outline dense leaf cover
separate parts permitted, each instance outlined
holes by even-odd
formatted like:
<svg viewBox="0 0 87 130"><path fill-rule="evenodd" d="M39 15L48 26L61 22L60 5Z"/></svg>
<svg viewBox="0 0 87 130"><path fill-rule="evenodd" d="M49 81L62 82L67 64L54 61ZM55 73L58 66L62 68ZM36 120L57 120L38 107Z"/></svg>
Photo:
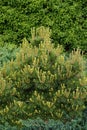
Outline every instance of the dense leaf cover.
<svg viewBox="0 0 87 130"><path fill-rule="evenodd" d="M68 1L62 0L14 0L0 0L0 11L1 9L0 18L0 41L5 42L15 43L17 44L21 43L21 40L25 37L29 40L30 35L30 31L32 27L36 27L41 26L50 27L52 30L52 37L53 41L56 45L61 44L64 46L65 50L69 51L73 49L71 48L76 48L78 47L82 49L86 54L87 50L87 18L87 10L86 6L87 4L87 0L66 0Z"/></svg>

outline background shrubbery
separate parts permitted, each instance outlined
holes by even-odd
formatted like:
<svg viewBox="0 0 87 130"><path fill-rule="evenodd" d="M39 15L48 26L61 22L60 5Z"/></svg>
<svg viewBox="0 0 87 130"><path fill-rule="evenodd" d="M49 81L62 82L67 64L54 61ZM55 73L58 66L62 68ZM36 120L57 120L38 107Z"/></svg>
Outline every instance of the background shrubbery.
<svg viewBox="0 0 87 130"><path fill-rule="evenodd" d="M51 41L50 36L51 32L48 28L41 27L36 29L32 29L30 43L25 39L24 40L17 53L15 59L12 58L9 62L3 64L3 65L0 69L0 105L1 103L0 110L0 114L1 118L0 123L4 125L4 122L9 122L12 126L12 124L20 126L21 124L20 118L21 119L25 120L29 118L30 118L34 119L39 116L40 117L45 121L46 121L51 118L54 119L58 119L62 121L64 123L74 120L76 118L81 118L82 116L82 112L85 108L85 102L87 102L87 78L85 74L85 62L83 56L81 56L80 51L79 49L73 51L67 56L63 51L63 47L59 44L55 49L54 44L51 43ZM36 37L39 37L39 40L36 39ZM37 43L36 45L34 44Z"/></svg>
<svg viewBox="0 0 87 130"><path fill-rule="evenodd" d="M52 30L52 36L51 36L53 41L56 45L57 47L57 44L62 44L67 51L73 50L71 49L74 48L80 47L83 51L87 52L87 45L86 47L87 41L87 32L86 34L87 26L87 19L86 21L87 14L87 10L86 6L87 2L86 0L66 0L68 1L60 0L16 0L0 0L0 8L1 12L0 17L0 41L5 42L15 43L17 44L21 43L21 41L25 36L29 41L30 31L32 27L35 27L41 26L50 27Z"/></svg>

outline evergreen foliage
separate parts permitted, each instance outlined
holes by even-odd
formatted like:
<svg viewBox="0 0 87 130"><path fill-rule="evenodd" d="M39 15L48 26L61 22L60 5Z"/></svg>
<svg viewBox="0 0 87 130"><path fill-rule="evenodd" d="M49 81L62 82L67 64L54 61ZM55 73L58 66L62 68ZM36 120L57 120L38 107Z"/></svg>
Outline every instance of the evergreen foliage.
<svg viewBox="0 0 87 130"><path fill-rule="evenodd" d="M0 17L0 33L1 41L4 42L16 43L17 44L21 43L21 40L25 37L29 40L30 35L30 31L32 27L37 27L41 26L50 27L52 30L52 36L51 36L53 40L57 47L58 44L62 44L67 51L73 50L71 49L79 47L80 48L87 53L87 29L87 19L86 21L87 15L87 7L86 9L87 1L85 0L66 0L68 1L60 0L14 0L0 0L0 8L1 12Z"/></svg>
<svg viewBox="0 0 87 130"><path fill-rule="evenodd" d="M54 121L56 120L51 119L47 121L46 122L39 118L37 118L33 120L29 119L25 120L21 120L21 127L20 128L17 126L12 126L7 123L3 126L4 125L0 125L0 130L87 130L87 123L86 125L87 122L85 123L79 119L77 120L73 120L70 122L68 122L65 124L62 122L58 120Z"/></svg>
<svg viewBox="0 0 87 130"><path fill-rule="evenodd" d="M17 49L17 46L14 44L5 44L7 45L2 44L0 47L0 67L2 67L5 62L9 62L11 59L15 59L16 58L16 54L15 56L16 52L20 51L19 50L19 46Z"/></svg>
<svg viewBox="0 0 87 130"><path fill-rule="evenodd" d="M16 58L8 62L3 64L3 65L0 69L0 117L1 115L0 123L9 122L10 124L14 124L20 126L21 124L20 118L21 119L25 120L29 118L35 119L36 117L40 117L45 121L52 118L53 119L59 119L63 122L65 123L66 122L71 121L82 116L82 112L85 108L85 103L87 100L87 78L85 74L85 62L83 57L80 53L79 49L72 51L72 53L68 56L63 52L63 48L60 44L56 47L54 47L50 38L51 32L49 28L39 27L41 28L33 29L31 30L31 34L32 38L30 39L31 43L29 43L25 38L23 41L22 45L21 45L19 50L16 54ZM35 45L37 35L39 38L37 45Z"/></svg>

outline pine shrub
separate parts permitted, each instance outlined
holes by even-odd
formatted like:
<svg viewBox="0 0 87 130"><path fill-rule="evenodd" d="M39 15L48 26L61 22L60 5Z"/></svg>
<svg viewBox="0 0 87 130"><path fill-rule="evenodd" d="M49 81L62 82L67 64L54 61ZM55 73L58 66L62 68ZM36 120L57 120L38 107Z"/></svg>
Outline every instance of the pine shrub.
<svg viewBox="0 0 87 130"><path fill-rule="evenodd" d="M85 67L85 62L82 55L81 54L79 49L75 50L73 50L71 54L68 56L63 52L63 48L60 44L55 48L50 38L51 32L49 28L39 27L41 28L33 29L31 32L32 36L31 43L30 43L25 39L24 39L22 44L18 53L16 53L16 59L12 59L8 62L3 64L3 65L0 69L0 114L1 118L0 123L7 121L11 123L9 124L13 124L20 125L20 119L25 119L30 118L35 119L36 117L40 117L45 120L51 119L59 119L64 122L70 121L74 119L75 118L81 117L83 111L85 107L85 102L87 98L87 78L84 71ZM40 37L40 41L38 42L37 47L34 43L36 39L37 36Z"/></svg>

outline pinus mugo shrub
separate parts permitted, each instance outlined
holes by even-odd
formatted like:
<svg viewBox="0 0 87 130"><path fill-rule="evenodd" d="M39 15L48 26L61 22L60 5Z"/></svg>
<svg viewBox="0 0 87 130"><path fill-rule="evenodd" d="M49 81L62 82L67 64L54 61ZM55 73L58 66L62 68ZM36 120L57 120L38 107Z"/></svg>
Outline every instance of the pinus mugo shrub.
<svg viewBox="0 0 87 130"><path fill-rule="evenodd" d="M32 36L31 43L30 43L25 39L24 39L22 44L20 47L20 51L16 54L16 58L14 61L13 59L9 62L4 64L0 71L0 109L1 123L7 121L10 123L20 124L20 119L26 120L24 119L30 118L35 119L36 117L40 117L45 120L47 120L51 118L54 119L59 119L65 122L69 121L75 118L76 117L80 117L82 113L82 111L85 107L84 103L87 97L87 78L84 71L85 67L85 63L79 49L76 52L75 50L68 56L63 52L63 48L59 45L55 48L53 44L51 42L50 36L51 30L50 32L49 28L40 27L40 28L32 30ZM36 47L34 43L37 35L41 38L39 43Z"/></svg>

